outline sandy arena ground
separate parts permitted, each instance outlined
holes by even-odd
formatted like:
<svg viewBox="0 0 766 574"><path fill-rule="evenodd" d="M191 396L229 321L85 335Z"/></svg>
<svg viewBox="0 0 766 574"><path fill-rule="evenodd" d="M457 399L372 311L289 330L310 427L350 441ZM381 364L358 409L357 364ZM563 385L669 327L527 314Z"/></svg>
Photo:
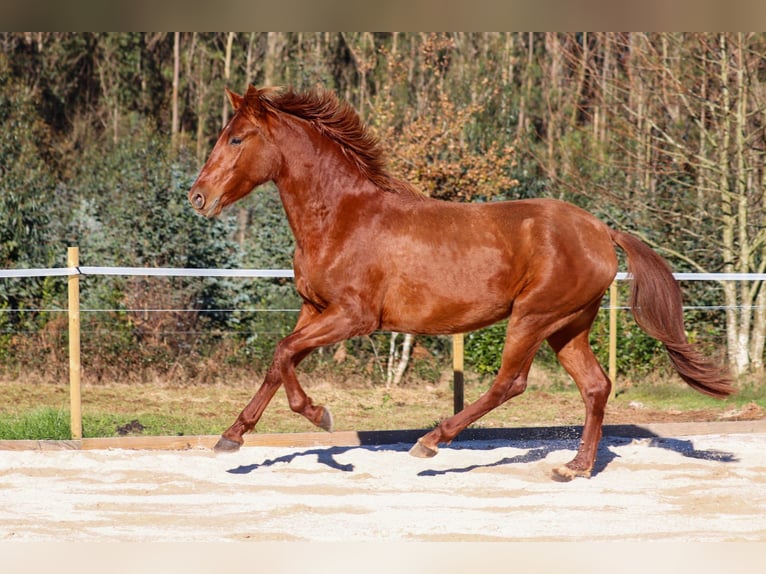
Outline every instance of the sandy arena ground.
<svg viewBox="0 0 766 574"><path fill-rule="evenodd" d="M606 436L602 442L595 476L563 484L549 479L551 468L572 459L577 440L502 440L457 442L429 461L409 457L409 445L290 447L245 447L235 454L217 455L203 448L181 451L113 450L0 451L0 541L299 541L650 541L766 541L766 431L669 437L637 438Z"/></svg>

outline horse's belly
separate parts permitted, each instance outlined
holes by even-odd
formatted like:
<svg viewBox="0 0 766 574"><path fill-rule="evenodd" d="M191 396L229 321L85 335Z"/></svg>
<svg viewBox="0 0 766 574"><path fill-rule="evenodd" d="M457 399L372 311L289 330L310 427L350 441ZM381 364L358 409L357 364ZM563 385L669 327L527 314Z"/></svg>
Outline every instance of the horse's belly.
<svg viewBox="0 0 766 574"><path fill-rule="evenodd" d="M498 321L509 315L513 298L507 283L503 288L467 275L465 281L461 284L444 277L436 277L430 282L415 281L411 282L400 282L386 293L382 311L381 329L418 334L446 334L471 331Z"/></svg>

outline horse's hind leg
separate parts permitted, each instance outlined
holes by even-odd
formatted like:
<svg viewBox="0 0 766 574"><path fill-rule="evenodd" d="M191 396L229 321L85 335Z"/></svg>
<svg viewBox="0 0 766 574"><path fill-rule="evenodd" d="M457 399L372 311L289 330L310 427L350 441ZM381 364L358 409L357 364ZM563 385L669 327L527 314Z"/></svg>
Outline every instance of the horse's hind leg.
<svg viewBox="0 0 766 574"><path fill-rule="evenodd" d="M497 377L491 388L476 401L453 416L443 421L432 431L420 438L410 451L411 455L423 458L437 455L439 443L449 443L464 429L490 411L511 398L520 394L526 389L528 373L536 352L541 342L537 336L538 329L524 329L520 323L510 320L506 342L504 347L502 365Z"/></svg>
<svg viewBox="0 0 766 574"><path fill-rule="evenodd" d="M611 389L611 382L598 362L589 344L588 335L597 308L583 317L579 324L573 324L549 337L548 341L557 354L558 359L577 384L585 404L586 413L582 436L578 452L572 461L554 470L554 479L566 481L579 477L590 477L595 462L598 447L602 434L602 426L607 402Z"/></svg>

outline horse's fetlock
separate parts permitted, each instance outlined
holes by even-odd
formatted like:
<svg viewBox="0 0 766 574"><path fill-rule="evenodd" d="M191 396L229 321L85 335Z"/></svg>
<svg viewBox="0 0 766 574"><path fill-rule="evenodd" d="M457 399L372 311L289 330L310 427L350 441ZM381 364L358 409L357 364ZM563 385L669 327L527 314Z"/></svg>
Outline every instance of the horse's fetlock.
<svg viewBox="0 0 766 574"><path fill-rule="evenodd" d="M290 409L294 412L299 414L303 414L307 408L311 403L311 399L308 397L301 397L297 398L288 396L288 402Z"/></svg>

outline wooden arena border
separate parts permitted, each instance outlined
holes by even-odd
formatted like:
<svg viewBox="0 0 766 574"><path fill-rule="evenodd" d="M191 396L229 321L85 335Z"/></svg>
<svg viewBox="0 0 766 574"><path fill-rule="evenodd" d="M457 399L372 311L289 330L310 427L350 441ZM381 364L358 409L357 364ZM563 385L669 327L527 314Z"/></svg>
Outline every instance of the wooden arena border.
<svg viewBox="0 0 766 574"><path fill-rule="evenodd" d="M212 449L219 435L196 435L192 436L150 436L85 438L77 440L0 440L0 451L42 451L123 449L130 450L173 450ZM356 431L263 434L254 433L245 435L244 447L280 447L293 448L316 447L357 447L397 444L412 444L427 431L423 429L384 431ZM766 419L746 421L684 422L674 423L604 425L603 436L637 439L648 438L664 438L719 434L723 435L761 433L766 433ZM546 440L575 440L581 438L582 426L496 428L492 429L468 428L455 439L455 443L475 441L504 440L513 441Z"/></svg>

